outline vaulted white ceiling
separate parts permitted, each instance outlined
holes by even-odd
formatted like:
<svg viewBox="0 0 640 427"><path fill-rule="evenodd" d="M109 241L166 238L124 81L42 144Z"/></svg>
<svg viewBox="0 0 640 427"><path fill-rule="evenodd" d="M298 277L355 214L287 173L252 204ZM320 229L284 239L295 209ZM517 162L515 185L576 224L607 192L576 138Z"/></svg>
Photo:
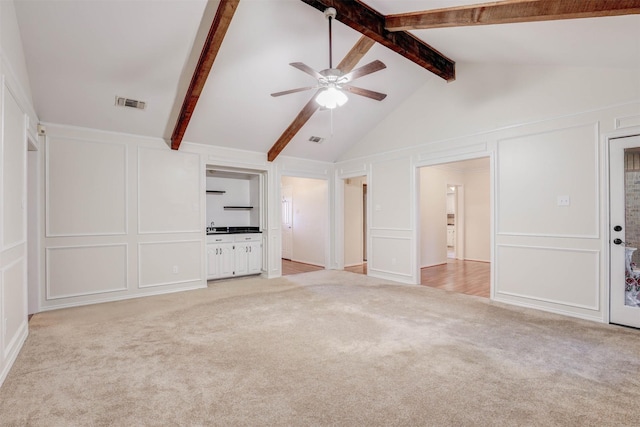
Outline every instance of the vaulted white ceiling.
<svg viewBox="0 0 640 427"><path fill-rule="evenodd" d="M118 1L46 0L16 0L16 7L36 111L41 121L156 137L170 138L175 122L171 113L183 102L179 89L191 78L187 64L201 49L193 45L207 5L206 0L122 0ZM287 64L300 61L318 70L328 67L328 25L322 13L298 0L241 0L186 133L184 141L229 147L266 153L312 95L312 91L273 98L270 93L314 84L314 79ZM415 35L454 61L479 63L640 68L640 15L629 16L413 31ZM283 151L283 155L333 161L427 81L438 77L377 43L362 60L359 66L379 58L388 68L358 80L358 86L386 93L389 97L380 102L352 95L346 105L333 111L318 111ZM367 4L383 14L389 14L454 6L482 2L465 0L365 0ZM361 35L337 21L334 25L334 63L338 63ZM144 111L114 107L115 95L144 100L148 106ZM310 135L326 138L323 144L308 142Z"/></svg>

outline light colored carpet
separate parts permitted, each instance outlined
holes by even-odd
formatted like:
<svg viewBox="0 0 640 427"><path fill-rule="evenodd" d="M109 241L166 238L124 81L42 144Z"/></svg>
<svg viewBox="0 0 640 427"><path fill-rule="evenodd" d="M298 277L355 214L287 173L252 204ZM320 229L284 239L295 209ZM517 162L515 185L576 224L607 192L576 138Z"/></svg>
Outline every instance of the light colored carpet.
<svg viewBox="0 0 640 427"><path fill-rule="evenodd" d="M487 300L424 287L399 285L347 272L321 271L271 280L255 278L214 283L203 290L42 313L32 317L30 336L0 392L0 426L42 425L47 426L286 425L384 426L407 425L450 426L637 426L640 419L640 331L583 321L492 303Z"/></svg>

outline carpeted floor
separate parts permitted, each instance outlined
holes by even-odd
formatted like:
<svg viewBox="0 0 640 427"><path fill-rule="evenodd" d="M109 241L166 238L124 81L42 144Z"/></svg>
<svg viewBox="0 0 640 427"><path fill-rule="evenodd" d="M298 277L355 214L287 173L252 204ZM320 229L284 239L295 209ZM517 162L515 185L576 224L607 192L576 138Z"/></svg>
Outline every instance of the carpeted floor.
<svg viewBox="0 0 640 427"><path fill-rule="evenodd" d="M482 298L455 294L426 287L399 285L348 272L320 271L271 280L255 278L213 283L207 289L36 314L31 321L29 338L0 392L0 426L71 426L262 425L403 426L636 426L640 419L640 331L582 321L494 303Z"/></svg>

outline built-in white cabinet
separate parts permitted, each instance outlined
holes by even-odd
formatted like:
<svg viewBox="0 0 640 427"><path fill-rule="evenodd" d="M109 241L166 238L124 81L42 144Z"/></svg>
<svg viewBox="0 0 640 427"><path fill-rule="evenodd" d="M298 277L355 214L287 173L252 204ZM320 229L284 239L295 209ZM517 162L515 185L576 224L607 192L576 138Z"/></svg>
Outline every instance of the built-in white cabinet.
<svg viewBox="0 0 640 427"><path fill-rule="evenodd" d="M258 274L262 271L262 251L261 234L257 233L250 234L237 234L211 235L207 236L207 280L247 275Z"/></svg>
<svg viewBox="0 0 640 427"><path fill-rule="evenodd" d="M261 234L245 234L236 237L235 252L235 263L236 271L235 275L244 275L260 273L262 265Z"/></svg>
<svg viewBox="0 0 640 427"><path fill-rule="evenodd" d="M447 226L447 246L451 247L455 246L455 227L453 226Z"/></svg>

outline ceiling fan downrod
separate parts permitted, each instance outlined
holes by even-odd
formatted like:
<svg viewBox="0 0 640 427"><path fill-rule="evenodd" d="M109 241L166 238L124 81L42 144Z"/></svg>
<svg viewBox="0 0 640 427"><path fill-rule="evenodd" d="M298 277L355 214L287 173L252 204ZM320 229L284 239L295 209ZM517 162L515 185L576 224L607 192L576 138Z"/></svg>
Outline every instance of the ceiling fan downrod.
<svg viewBox="0 0 640 427"><path fill-rule="evenodd" d="M332 60L332 20L335 19L337 12L335 8L331 7L325 9L324 14L327 19L328 19L329 23L329 69L333 69Z"/></svg>

